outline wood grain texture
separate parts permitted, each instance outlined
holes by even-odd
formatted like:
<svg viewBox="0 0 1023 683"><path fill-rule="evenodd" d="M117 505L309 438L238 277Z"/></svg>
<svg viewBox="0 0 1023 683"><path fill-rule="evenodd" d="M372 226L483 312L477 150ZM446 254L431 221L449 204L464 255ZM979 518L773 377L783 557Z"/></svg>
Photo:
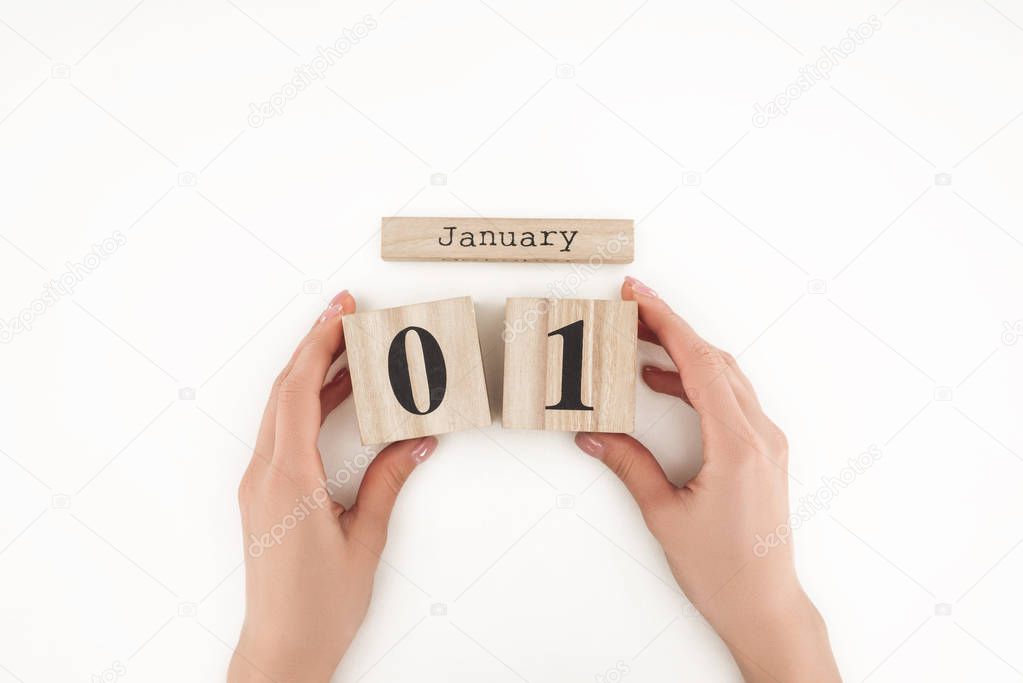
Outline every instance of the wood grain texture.
<svg viewBox="0 0 1023 683"><path fill-rule="evenodd" d="M367 312L356 312L342 317L358 423L363 444L375 444L490 425L491 419L472 298L464 297ZM402 406L392 386L388 368L392 342L399 333L409 327L423 328L435 338L443 355L443 365L446 378L443 396L435 410L424 415L415 414ZM403 340L415 409L426 412L431 402L426 356L418 333L408 333Z"/></svg>
<svg viewBox="0 0 1023 683"><path fill-rule="evenodd" d="M638 307L635 302L569 299L509 298L506 304L504 386L503 392L502 425L506 428L607 432L629 432L634 429ZM584 405L591 406L594 410L559 410L548 408L560 402L564 388L562 382L565 342L561 335L550 333L582 320L582 366L580 396Z"/></svg>
<svg viewBox="0 0 1023 683"><path fill-rule="evenodd" d="M633 220L493 218L472 217L384 217L381 229L381 255L384 260L448 260L566 262L611 263L632 263L634 254L634 224Z"/></svg>

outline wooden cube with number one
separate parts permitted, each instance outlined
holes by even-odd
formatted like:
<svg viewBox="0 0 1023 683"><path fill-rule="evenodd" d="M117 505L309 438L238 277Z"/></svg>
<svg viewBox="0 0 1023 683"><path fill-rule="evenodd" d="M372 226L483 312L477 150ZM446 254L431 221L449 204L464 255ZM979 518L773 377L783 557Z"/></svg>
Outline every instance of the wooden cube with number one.
<svg viewBox="0 0 1023 683"><path fill-rule="evenodd" d="M363 444L375 444L490 425L491 420L474 309L471 298L464 297L374 311L352 313L342 317L358 423Z"/></svg>
<svg viewBox="0 0 1023 683"><path fill-rule="evenodd" d="M636 302L568 299L509 298L506 305L504 378L502 424L507 428L608 432L628 432L634 429L638 307Z"/></svg>

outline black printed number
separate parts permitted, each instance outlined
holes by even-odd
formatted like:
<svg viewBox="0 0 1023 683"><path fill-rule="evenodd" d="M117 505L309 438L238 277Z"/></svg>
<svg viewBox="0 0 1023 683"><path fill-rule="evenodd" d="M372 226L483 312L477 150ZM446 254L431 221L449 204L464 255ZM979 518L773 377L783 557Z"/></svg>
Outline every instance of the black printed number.
<svg viewBox="0 0 1023 683"><path fill-rule="evenodd" d="M418 415L425 415L434 411L440 406L446 391L446 367L442 351L435 337L425 329L411 325L397 333L390 345L388 357L388 372L392 390L400 405L409 412ZM426 368L429 404L426 410L420 410L416 404L413 394L405 342L408 332L413 332L418 336L422 349Z"/></svg>
<svg viewBox="0 0 1023 683"><path fill-rule="evenodd" d="M561 397L558 403L545 407L551 410L578 410L591 411L595 408L583 404L581 399L582 381L583 341L584 321L580 320L548 333L548 337L557 335L562 337L563 350L562 354Z"/></svg>

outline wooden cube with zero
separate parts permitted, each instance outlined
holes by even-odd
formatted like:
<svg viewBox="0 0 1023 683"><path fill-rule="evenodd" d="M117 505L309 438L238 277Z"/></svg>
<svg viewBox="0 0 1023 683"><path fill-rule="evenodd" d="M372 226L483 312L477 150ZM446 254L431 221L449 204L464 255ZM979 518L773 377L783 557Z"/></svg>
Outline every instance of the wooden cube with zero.
<svg viewBox="0 0 1023 683"><path fill-rule="evenodd" d="M375 444L490 425L491 420L473 303L470 296L367 312L355 312L342 317L358 423L362 444Z"/></svg>
<svg viewBox="0 0 1023 683"><path fill-rule="evenodd" d="M634 430L638 308L636 302L571 299L508 298L504 334L505 352L502 423L505 428L607 432L628 432Z"/></svg>

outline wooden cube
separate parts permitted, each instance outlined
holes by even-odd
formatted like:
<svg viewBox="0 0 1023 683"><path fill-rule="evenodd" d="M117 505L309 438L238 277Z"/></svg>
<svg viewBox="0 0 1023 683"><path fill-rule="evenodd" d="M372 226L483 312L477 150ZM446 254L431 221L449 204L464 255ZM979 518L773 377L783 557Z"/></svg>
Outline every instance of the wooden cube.
<svg viewBox="0 0 1023 683"><path fill-rule="evenodd" d="M568 299L509 298L506 305L505 352L502 425L507 428L609 432L628 432L634 430L638 308L636 302Z"/></svg>
<svg viewBox="0 0 1023 683"><path fill-rule="evenodd" d="M367 312L356 312L342 317L360 434L363 444L375 444L490 425L491 420L473 303L470 296Z"/></svg>

